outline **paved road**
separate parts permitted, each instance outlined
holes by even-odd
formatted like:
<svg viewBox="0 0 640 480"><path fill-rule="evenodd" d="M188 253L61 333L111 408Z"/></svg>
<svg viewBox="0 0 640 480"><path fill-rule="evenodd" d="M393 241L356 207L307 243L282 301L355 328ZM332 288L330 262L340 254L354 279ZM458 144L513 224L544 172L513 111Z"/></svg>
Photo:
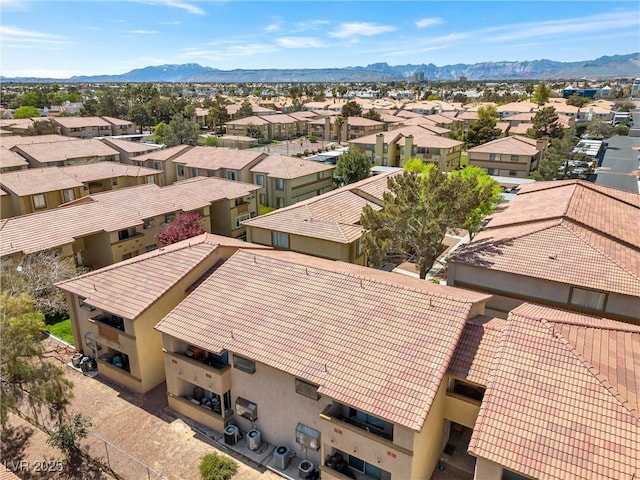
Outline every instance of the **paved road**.
<svg viewBox="0 0 640 480"><path fill-rule="evenodd" d="M607 140L608 144L604 157L596 178L595 183L634 193L639 193L637 177L639 166L638 155L640 155L640 137L615 136Z"/></svg>

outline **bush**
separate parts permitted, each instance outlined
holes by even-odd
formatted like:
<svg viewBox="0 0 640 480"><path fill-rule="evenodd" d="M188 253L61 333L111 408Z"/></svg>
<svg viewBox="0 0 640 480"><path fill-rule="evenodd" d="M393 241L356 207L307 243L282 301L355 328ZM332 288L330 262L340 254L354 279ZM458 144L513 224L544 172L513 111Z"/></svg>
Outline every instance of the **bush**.
<svg viewBox="0 0 640 480"><path fill-rule="evenodd" d="M214 452L209 454L202 458L199 468L199 470L202 480L229 480L235 475L238 469L238 463L232 459Z"/></svg>

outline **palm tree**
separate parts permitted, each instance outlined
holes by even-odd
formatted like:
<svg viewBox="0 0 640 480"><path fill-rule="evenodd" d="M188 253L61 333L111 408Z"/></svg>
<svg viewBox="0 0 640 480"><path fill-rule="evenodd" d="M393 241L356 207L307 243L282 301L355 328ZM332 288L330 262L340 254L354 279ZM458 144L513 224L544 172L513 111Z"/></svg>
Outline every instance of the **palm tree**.
<svg viewBox="0 0 640 480"><path fill-rule="evenodd" d="M338 116L337 116L335 120L335 124L337 128L337 135L338 143L342 142L341 141L341 133L342 127L344 124L344 117L340 115Z"/></svg>

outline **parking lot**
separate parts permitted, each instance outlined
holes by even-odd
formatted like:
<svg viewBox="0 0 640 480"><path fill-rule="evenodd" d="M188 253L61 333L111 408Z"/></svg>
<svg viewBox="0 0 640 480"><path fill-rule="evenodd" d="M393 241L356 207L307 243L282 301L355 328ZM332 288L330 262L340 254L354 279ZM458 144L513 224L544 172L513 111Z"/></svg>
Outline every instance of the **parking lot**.
<svg viewBox="0 0 640 480"><path fill-rule="evenodd" d="M640 170L638 158L640 154L640 137L615 136L606 140L608 144L602 162L599 166L596 178L595 183L634 193L639 193L638 180L637 176Z"/></svg>

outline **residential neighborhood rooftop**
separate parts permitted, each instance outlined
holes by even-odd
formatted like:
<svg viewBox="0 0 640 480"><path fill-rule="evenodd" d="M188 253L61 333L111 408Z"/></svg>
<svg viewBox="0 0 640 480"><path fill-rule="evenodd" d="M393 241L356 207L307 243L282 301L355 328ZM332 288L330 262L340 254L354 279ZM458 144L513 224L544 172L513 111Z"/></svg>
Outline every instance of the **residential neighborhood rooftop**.
<svg viewBox="0 0 640 480"><path fill-rule="evenodd" d="M325 171L332 170L335 166L322 163L279 154L270 154L249 170L252 172L259 173L263 173L276 178L290 179Z"/></svg>
<svg viewBox="0 0 640 480"><path fill-rule="evenodd" d="M262 158L266 158L266 153L249 150L243 150L221 147L213 147L195 146L182 154L175 161L189 167L213 170L225 169L240 170L253 162Z"/></svg>
<svg viewBox="0 0 640 480"><path fill-rule="evenodd" d="M61 162L72 159L89 158L104 156L114 156L119 155L118 151L96 139L79 139L74 141L47 143L36 143L29 145L17 145L12 149L20 154L22 153L30 157L43 164L55 162Z"/></svg>

